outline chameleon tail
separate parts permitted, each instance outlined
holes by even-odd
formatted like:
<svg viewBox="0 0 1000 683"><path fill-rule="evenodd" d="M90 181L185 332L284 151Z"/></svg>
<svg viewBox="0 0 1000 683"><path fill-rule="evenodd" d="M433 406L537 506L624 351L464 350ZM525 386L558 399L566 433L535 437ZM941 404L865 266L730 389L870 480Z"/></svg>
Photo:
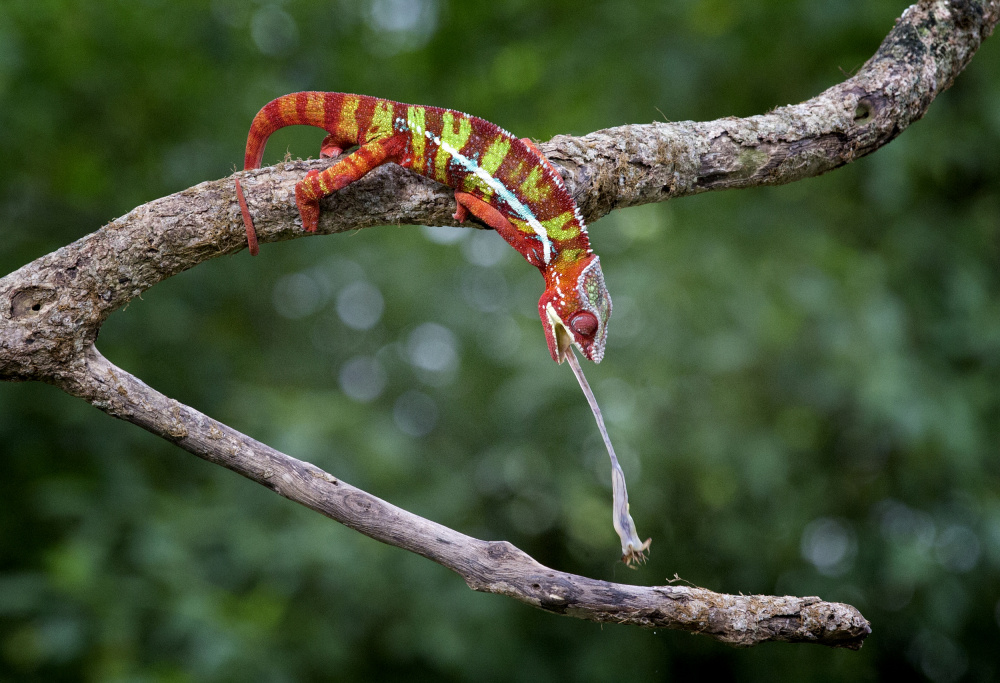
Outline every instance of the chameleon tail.
<svg viewBox="0 0 1000 683"><path fill-rule="evenodd" d="M343 117L346 101L353 97L354 109L362 97L333 93L306 91L286 95L271 101L260 110L253 120L248 136L245 157L245 169L259 168L261 163L264 150L269 136L279 129L291 125L307 125L321 128L330 133L331 138L344 139L354 144L357 140L350 140L352 131L348 130L354 122L353 115L347 123Z"/></svg>
<svg viewBox="0 0 1000 683"><path fill-rule="evenodd" d="M279 97L262 107L253 119L247 140L244 169L259 169L269 136L279 129L291 125L311 125L326 129L332 134L330 127L336 123L338 116L331 116L328 112L335 112L339 115L342 96L337 93L301 92ZM249 250L252 255L258 255L258 244L255 229L240 182L236 180L236 191L246 231Z"/></svg>
<svg viewBox="0 0 1000 683"><path fill-rule="evenodd" d="M303 93L295 93L277 98L262 107L253 119L247 140L244 168L249 169L259 168L267 141L271 134L281 128L294 123L300 123L292 118L299 110L298 101Z"/></svg>
<svg viewBox="0 0 1000 683"><path fill-rule="evenodd" d="M258 255L259 251L258 242L255 229L239 179L235 181L237 196L245 227L249 252L253 256Z"/></svg>

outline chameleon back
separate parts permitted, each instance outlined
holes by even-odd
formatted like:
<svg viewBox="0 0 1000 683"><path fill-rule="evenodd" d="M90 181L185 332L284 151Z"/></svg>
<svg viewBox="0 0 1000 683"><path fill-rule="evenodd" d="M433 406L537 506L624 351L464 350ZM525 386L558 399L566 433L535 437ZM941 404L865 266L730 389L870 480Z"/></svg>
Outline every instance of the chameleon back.
<svg viewBox="0 0 1000 683"><path fill-rule="evenodd" d="M496 208L535 244L531 250L538 258L525 257L541 268L560 260L573 260L591 252L586 227L561 178L536 149L491 122L453 110L428 106L410 105L363 95L319 92L302 92L280 97L264 106L253 119L245 153L245 169L259 168L268 137L277 130L288 125L311 125L328 131L322 151L338 153L356 145L362 146L402 134L406 146L397 163L436 181L475 196Z"/></svg>

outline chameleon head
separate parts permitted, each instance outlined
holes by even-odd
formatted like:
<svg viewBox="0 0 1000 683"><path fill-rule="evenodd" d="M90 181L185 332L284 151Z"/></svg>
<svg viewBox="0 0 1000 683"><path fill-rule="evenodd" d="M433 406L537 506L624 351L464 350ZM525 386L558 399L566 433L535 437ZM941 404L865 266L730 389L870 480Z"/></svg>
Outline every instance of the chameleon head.
<svg viewBox="0 0 1000 683"><path fill-rule="evenodd" d="M539 302L539 311L551 355L556 362L562 363L570 345L575 345L585 357L598 364L604 355L608 321L612 310L611 298L606 288L598 257L592 254L584 259L547 277L547 287Z"/></svg>

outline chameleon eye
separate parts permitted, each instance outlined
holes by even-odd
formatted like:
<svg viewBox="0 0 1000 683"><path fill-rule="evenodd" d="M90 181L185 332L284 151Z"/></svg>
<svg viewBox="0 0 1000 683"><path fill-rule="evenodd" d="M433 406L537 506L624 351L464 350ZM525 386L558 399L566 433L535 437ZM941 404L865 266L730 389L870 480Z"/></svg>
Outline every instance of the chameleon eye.
<svg viewBox="0 0 1000 683"><path fill-rule="evenodd" d="M597 332L598 326L598 320L592 313L585 311L581 311L576 314L570 319L569 324L570 328L576 333L586 337L592 337Z"/></svg>

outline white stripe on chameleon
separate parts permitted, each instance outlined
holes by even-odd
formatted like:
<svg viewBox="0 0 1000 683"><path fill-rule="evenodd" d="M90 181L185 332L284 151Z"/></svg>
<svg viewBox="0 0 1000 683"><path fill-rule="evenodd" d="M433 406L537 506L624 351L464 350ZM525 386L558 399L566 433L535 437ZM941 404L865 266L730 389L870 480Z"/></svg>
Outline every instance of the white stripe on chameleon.
<svg viewBox="0 0 1000 683"><path fill-rule="evenodd" d="M543 261L547 266L551 260L551 241L544 228L530 210L518 200L516 196L496 178L480 167L476 161L465 156L452 146L434 135L434 142L439 145L469 171L473 173L494 190L510 208L529 224L538 236L543 246Z"/></svg>
<svg viewBox="0 0 1000 683"><path fill-rule="evenodd" d="M461 164L468 171L474 174L490 187L524 220L529 224L538 236L543 246L543 260L546 265L550 263L552 256L552 248L550 239L545 229L530 210L505 186L496 178L480 167L476 161L463 155L451 145L429 131L420 126L408 121L408 125L412 126L417 134L422 134L443 149ZM575 206L574 212L582 227L583 222Z"/></svg>

